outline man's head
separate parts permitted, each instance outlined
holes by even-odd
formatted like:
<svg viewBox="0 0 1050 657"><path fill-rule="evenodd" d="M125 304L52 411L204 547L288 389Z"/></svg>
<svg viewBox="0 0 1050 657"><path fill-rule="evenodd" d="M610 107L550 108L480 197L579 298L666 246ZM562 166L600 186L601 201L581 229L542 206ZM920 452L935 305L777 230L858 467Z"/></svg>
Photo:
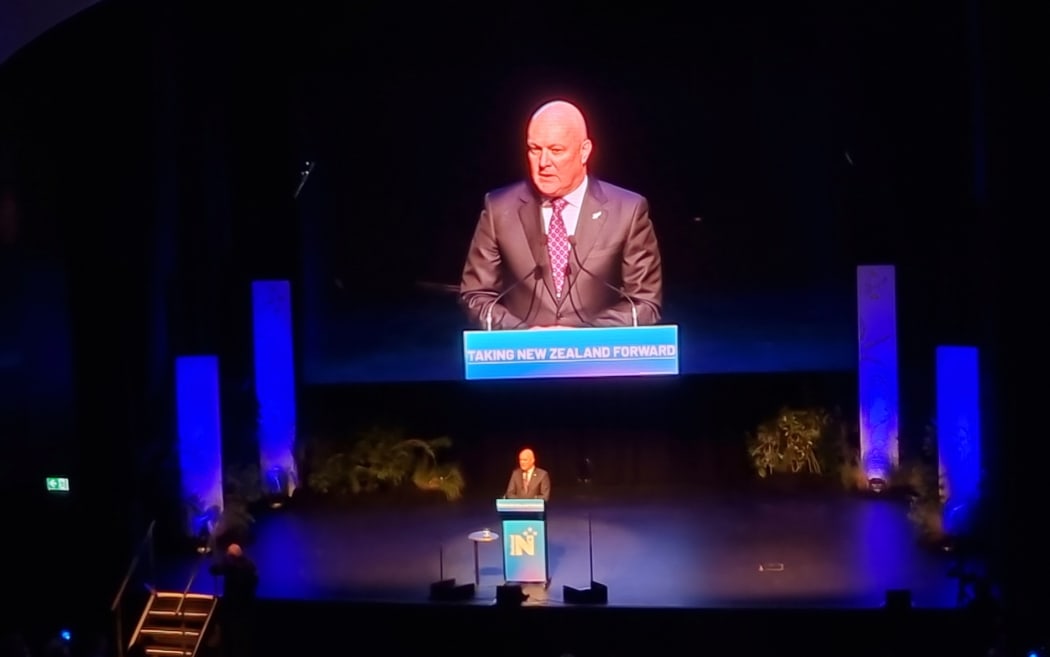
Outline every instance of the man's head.
<svg viewBox="0 0 1050 657"><path fill-rule="evenodd" d="M581 184L587 173L587 165L592 149L592 143L588 137L586 122L580 110L569 102L557 100L544 104L532 116L528 125L526 138L527 154L530 176L535 187L542 195L552 198L563 196Z"/></svg>
<svg viewBox="0 0 1050 657"><path fill-rule="evenodd" d="M535 457L534 452L530 449L526 448L521 451L518 456L519 465L522 471L527 471L535 465Z"/></svg>

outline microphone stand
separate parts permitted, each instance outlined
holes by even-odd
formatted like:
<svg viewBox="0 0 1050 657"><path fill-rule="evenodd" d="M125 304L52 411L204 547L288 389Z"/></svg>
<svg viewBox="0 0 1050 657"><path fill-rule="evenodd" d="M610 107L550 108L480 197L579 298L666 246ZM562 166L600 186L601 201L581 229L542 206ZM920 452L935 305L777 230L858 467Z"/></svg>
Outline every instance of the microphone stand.
<svg viewBox="0 0 1050 657"><path fill-rule="evenodd" d="M491 332L492 328L492 314L493 308L496 304L496 300L492 300L486 307L486 330Z"/></svg>
<svg viewBox="0 0 1050 657"><path fill-rule="evenodd" d="M567 585L563 586L563 600L570 604L608 604L608 585L595 580L594 567L593 512L593 498L586 496L588 541L589 584L587 588L579 589ZM589 459L585 457L581 464L581 475L580 480L590 492L593 476Z"/></svg>
<svg viewBox="0 0 1050 657"><path fill-rule="evenodd" d="M589 559L589 581L593 583L594 581L593 538L592 519L590 510L588 511L588 516L587 520L588 524L588 537Z"/></svg>
<svg viewBox="0 0 1050 657"><path fill-rule="evenodd" d="M631 309L632 323L634 327L638 327L638 313L635 301L621 288L617 288L584 267L579 257L577 250L577 244L574 236L569 236L570 247L579 270L588 274L593 278L597 280L610 289L616 292L630 303Z"/></svg>
<svg viewBox="0 0 1050 657"><path fill-rule="evenodd" d="M492 315L494 306L510 292L529 278L539 279L542 269L538 263L528 274L515 282L509 287L499 294L490 302L485 307L483 313L485 319L486 331L492 331Z"/></svg>
<svg viewBox="0 0 1050 657"><path fill-rule="evenodd" d="M588 326L593 327L595 325L591 321L584 319L579 308L576 306L573 294L576 282L578 281L579 275L570 281L571 275L571 267L567 262L565 269L565 275L567 283L566 293L573 311L580 320L586 322ZM570 250L573 250L570 244Z"/></svg>

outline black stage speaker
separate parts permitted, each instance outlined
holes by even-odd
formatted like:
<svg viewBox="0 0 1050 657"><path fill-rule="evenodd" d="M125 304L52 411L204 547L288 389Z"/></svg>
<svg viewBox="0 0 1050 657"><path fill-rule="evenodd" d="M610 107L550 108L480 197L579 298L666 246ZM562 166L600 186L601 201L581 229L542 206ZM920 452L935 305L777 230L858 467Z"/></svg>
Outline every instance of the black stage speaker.
<svg viewBox="0 0 1050 657"><path fill-rule="evenodd" d="M577 589L567 585L563 587L563 597L566 604L608 604L608 587L600 582L592 581L589 589Z"/></svg>
<svg viewBox="0 0 1050 657"><path fill-rule="evenodd" d="M529 596L523 593L522 586L515 584L506 584L497 586L496 604L500 607L515 607L520 606Z"/></svg>
<svg viewBox="0 0 1050 657"><path fill-rule="evenodd" d="M456 580L454 578L437 581L431 584L430 589L430 599L433 601L442 601L447 602L462 601L472 599L475 595L475 585L472 583L457 585Z"/></svg>

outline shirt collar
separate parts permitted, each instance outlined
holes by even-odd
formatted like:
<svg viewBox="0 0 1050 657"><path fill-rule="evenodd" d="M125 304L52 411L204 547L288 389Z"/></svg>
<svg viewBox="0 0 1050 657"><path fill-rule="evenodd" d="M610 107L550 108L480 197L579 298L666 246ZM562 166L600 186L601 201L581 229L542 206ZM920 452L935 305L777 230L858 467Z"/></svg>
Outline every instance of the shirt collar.
<svg viewBox="0 0 1050 657"><path fill-rule="evenodd" d="M589 176L585 176L581 183L573 190L561 197L571 206L578 208L582 207L583 200L586 192L589 180ZM549 207L550 205L550 199L546 199L543 204Z"/></svg>

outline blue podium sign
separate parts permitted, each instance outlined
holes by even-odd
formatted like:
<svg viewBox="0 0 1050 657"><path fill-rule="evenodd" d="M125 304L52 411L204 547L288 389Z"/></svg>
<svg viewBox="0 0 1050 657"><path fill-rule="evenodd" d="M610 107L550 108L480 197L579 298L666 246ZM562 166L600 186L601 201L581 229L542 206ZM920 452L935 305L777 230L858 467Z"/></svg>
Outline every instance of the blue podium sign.
<svg viewBox="0 0 1050 657"><path fill-rule="evenodd" d="M464 331L464 352L465 376L466 380L531 378L637 376L648 375L675 375L679 374L678 325L653 325L645 326L484 331Z"/></svg>
<svg viewBox="0 0 1050 657"><path fill-rule="evenodd" d="M545 512L545 502L541 499L497 499L497 510L502 519L503 535L503 547L504 577L507 582L532 583L545 583L549 580L548 571L548 557Z"/></svg>

